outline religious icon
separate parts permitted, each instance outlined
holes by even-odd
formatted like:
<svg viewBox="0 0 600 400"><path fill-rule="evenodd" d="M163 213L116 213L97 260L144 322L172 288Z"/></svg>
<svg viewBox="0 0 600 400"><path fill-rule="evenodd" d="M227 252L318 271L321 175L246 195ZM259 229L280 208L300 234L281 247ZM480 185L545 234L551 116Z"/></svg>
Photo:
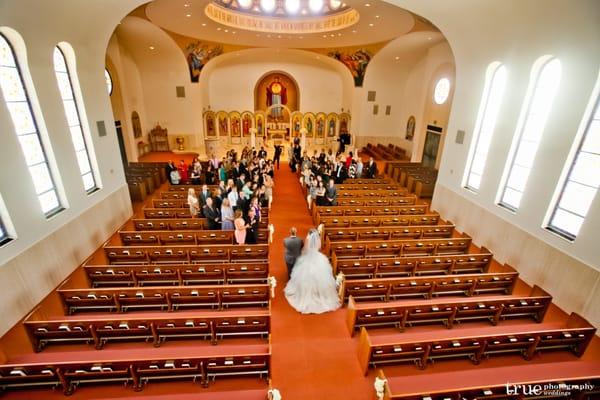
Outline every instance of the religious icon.
<svg viewBox="0 0 600 400"><path fill-rule="evenodd" d="M306 128L307 128L307 132L308 136L312 136L313 132L313 123L312 118L308 118Z"/></svg>
<svg viewBox="0 0 600 400"><path fill-rule="evenodd" d="M405 138L408 140L412 141L414 136L415 127L415 123L416 121L414 116L410 116L407 122L406 133Z"/></svg>
<svg viewBox="0 0 600 400"><path fill-rule="evenodd" d="M237 116L233 116L231 122L232 132L231 136L234 137L239 137L240 135L240 121L238 117Z"/></svg>
<svg viewBox="0 0 600 400"><path fill-rule="evenodd" d="M271 110L271 116L277 119L282 116L282 110L281 105L287 105L287 91L284 85L280 82L280 78L276 77L274 81L267 87L267 107L273 106Z"/></svg>
<svg viewBox="0 0 600 400"><path fill-rule="evenodd" d="M249 114L245 114L243 117L242 124L242 130L243 136L249 136L249 130L251 125L250 116Z"/></svg>
<svg viewBox="0 0 600 400"><path fill-rule="evenodd" d="M346 117L342 117L341 119L340 126L340 133L347 133L348 131L348 126Z"/></svg>
<svg viewBox="0 0 600 400"><path fill-rule="evenodd" d="M263 119L261 115L257 116L257 135L261 137L264 136L263 129Z"/></svg>
<svg viewBox="0 0 600 400"><path fill-rule="evenodd" d="M335 135L335 120L332 116L329 121L328 132L328 137L334 137Z"/></svg>
<svg viewBox="0 0 600 400"><path fill-rule="evenodd" d="M324 136L324 126L325 122L323 117L319 116L317 119L316 124L316 137L321 138Z"/></svg>
<svg viewBox="0 0 600 400"><path fill-rule="evenodd" d="M207 136L213 137L216 136L215 128L214 123L214 118L212 114L208 114L206 118L207 134Z"/></svg>
<svg viewBox="0 0 600 400"><path fill-rule="evenodd" d="M228 129L227 116L223 115L222 114L219 118L219 128L220 136L227 136L228 134Z"/></svg>
<svg viewBox="0 0 600 400"><path fill-rule="evenodd" d="M294 137L298 137L300 134L300 118L297 114L294 118L293 125L293 135Z"/></svg>

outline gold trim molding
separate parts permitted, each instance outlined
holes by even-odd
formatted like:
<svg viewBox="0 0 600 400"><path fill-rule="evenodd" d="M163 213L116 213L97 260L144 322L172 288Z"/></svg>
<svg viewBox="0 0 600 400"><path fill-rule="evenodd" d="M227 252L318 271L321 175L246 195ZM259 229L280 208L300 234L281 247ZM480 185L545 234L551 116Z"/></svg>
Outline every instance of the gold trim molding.
<svg viewBox="0 0 600 400"><path fill-rule="evenodd" d="M293 19L251 15L219 6L213 3L209 3L205 9L205 14L212 20L220 24L235 28L261 32L280 34L305 34L326 32L343 29L356 24L359 20L359 12L353 9L348 9L336 14L330 15L323 15L316 17L305 17Z"/></svg>

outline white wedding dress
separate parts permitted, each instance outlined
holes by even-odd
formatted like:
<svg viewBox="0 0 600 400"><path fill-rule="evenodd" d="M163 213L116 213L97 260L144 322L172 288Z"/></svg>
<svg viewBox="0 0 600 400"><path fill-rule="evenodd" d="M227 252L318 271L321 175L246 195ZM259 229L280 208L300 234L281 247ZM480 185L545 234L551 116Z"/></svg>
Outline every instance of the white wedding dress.
<svg viewBox="0 0 600 400"><path fill-rule="evenodd" d="M308 233L302 255L297 259L292 271L291 278L285 288L285 295L290 305L295 308L298 312L306 314L311 313L318 314L335 310L340 306L336 285L336 281L333 275L331 264L326 256L320 252L321 243L319 233L313 229Z"/></svg>

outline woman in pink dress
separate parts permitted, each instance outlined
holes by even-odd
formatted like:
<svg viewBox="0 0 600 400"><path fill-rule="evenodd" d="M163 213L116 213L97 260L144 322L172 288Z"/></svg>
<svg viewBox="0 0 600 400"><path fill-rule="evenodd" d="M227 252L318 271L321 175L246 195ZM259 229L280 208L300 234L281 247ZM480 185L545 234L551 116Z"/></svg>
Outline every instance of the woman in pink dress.
<svg viewBox="0 0 600 400"><path fill-rule="evenodd" d="M243 217L242 211L238 209L235 213L234 225L235 229L234 233L237 244L243 245L245 243L246 235L246 229L249 227Z"/></svg>

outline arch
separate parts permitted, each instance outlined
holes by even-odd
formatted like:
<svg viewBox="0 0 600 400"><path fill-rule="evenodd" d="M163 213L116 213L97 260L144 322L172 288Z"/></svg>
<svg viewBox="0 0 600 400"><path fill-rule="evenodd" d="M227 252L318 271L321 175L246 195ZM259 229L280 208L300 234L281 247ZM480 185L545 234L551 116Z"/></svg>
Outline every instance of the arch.
<svg viewBox="0 0 600 400"><path fill-rule="evenodd" d="M254 87L254 109L266 111L266 106L264 109L262 104L268 105L267 93L267 89L273 80L282 80L282 85L285 89L287 99L281 104L285 105L289 112L299 110L300 98L299 86L293 75L281 70L271 70L271 71L264 73L257 81Z"/></svg>

